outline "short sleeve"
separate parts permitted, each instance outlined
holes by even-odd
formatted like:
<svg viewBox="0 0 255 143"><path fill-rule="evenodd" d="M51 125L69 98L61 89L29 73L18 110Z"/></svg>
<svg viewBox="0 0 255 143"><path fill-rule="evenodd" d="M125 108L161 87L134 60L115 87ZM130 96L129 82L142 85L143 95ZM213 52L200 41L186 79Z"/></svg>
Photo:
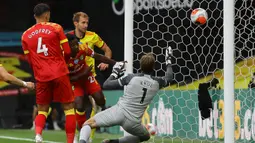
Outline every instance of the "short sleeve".
<svg viewBox="0 0 255 143"><path fill-rule="evenodd" d="M68 40L65 35L64 31L61 25L57 24L55 24L54 27L56 30L59 36L60 42L60 44L62 44L66 42L68 42Z"/></svg>
<svg viewBox="0 0 255 143"><path fill-rule="evenodd" d="M102 47L104 44L104 42L99 35L95 33L93 40L95 44L98 48L102 48Z"/></svg>
<svg viewBox="0 0 255 143"><path fill-rule="evenodd" d="M25 41L24 34L23 34L21 39L22 45L22 47L24 54L28 54L29 52L27 45Z"/></svg>

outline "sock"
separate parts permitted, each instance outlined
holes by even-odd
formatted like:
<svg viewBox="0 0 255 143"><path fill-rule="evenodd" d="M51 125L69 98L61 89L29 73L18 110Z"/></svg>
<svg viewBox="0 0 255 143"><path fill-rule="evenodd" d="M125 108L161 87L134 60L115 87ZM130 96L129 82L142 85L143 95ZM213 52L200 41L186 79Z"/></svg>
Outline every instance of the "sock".
<svg viewBox="0 0 255 143"><path fill-rule="evenodd" d="M96 128L92 129L90 136L90 139L94 140L93 139L95 134ZM92 108L91 115L91 117L95 116L96 113L94 108Z"/></svg>
<svg viewBox="0 0 255 143"><path fill-rule="evenodd" d="M132 136L126 136L119 138L119 143L139 143L140 141L139 137L131 135Z"/></svg>
<svg viewBox="0 0 255 143"><path fill-rule="evenodd" d="M74 138L75 134L76 126L76 121L74 109L71 109L63 111L65 112L66 120L65 127L67 139L67 143L73 143Z"/></svg>
<svg viewBox="0 0 255 143"><path fill-rule="evenodd" d="M42 131L44 128L47 116L47 112L42 111L38 111L38 115L36 116L35 123L35 133L38 134L42 135Z"/></svg>
<svg viewBox="0 0 255 143"><path fill-rule="evenodd" d="M88 142L91 131L91 127L88 125L84 125L86 126L83 126L80 132L80 140L79 138L80 142L84 141L83 142L85 141L85 143Z"/></svg>
<svg viewBox="0 0 255 143"><path fill-rule="evenodd" d="M86 117L85 112L80 112L76 110L76 118L78 126L79 131L81 129L83 124L86 120Z"/></svg>

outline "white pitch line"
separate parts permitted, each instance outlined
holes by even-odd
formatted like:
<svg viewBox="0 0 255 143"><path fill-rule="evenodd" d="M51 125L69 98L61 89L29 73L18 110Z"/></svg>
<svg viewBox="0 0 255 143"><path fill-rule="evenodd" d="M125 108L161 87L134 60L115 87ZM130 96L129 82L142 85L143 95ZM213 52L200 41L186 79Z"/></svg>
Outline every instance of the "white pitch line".
<svg viewBox="0 0 255 143"><path fill-rule="evenodd" d="M35 142L35 140L34 139L26 138L22 138L7 136L0 136L0 138L5 139L13 140L24 141ZM62 143L64 142L60 142L48 141L42 141L45 143Z"/></svg>

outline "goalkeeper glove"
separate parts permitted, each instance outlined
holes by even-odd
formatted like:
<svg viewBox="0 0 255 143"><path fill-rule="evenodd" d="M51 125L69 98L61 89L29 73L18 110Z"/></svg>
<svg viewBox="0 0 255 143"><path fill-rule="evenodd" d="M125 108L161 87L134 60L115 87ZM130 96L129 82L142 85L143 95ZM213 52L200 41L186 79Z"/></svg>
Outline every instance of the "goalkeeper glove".
<svg viewBox="0 0 255 143"><path fill-rule="evenodd" d="M125 68L125 62L115 62L117 63L113 66L112 73L113 74L110 74L116 78L120 77L124 75L126 69Z"/></svg>
<svg viewBox="0 0 255 143"><path fill-rule="evenodd" d="M165 58L166 62L166 65L171 64L171 58L173 54L173 52L171 46L169 46L166 50Z"/></svg>

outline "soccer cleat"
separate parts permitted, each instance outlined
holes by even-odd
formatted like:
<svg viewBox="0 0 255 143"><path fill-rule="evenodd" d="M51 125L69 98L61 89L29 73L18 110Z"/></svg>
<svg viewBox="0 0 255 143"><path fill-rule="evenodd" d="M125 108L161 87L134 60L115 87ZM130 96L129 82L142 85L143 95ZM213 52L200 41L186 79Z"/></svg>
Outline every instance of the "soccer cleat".
<svg viewBox="0 0 255 143"><path fill-rule="evenodd" d="M42 136L39 134L38 133L35 137L35 143L42 143L43 141Z"/></svg>
<svg viewBox="0 0 255 143"><path fill-rule="evenodd" d="M166 50L165 57L166 61L166 65L171 64L171 58L173 55L173 51L170 45Z"/></svg>

